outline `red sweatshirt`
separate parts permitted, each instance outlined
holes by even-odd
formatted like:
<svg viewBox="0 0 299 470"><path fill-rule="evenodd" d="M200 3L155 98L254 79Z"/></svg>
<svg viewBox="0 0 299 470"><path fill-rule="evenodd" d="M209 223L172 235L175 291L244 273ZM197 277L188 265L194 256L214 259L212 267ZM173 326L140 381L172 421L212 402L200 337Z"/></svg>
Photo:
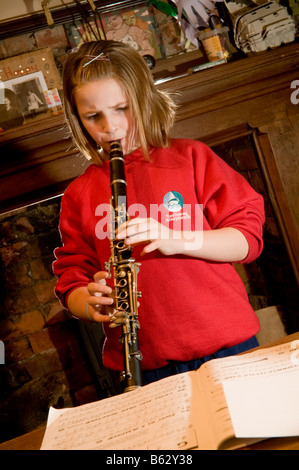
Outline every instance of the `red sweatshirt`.
<svg viewBox="0 0 299 470"><path fill-rule="evenodd" d="M168 360L187 361L209 355L222 348L228 348L252 337L259 329L259 323L249 303L245 288L232 264L207 261L182 255L166 256L156 251L140 258L141 247L135 247L133 256L141 265L138 277L138 289L142 293L139 310L139 346L143 356L142 369L154 369L166 365ZM231 227L239 229L247 239L249 246L248 256L242 262L252 262L262 251L262 226L264 221L263 200L250 186L244 178L231 168L205 145L196 141L180 139L173 141L170 149L152 149L149 162L144 160L140 149L125 157L125 165L127 185L127 204L131 216L158 217L163 225L186 223L189 230L197 229L201 217L204 230ZM102 167L92 165L68 187L62 199L60 226L62 246L55 250L54 274L58 277L56 294L66 308L68 294L74 289L92 282L94 273L104 269L104 263L110 258L110 245L107 235L107 210L111 197L109 162L105 162ZM105 367L122 371L122 348L119 342L120 328L111 329L104 324L106 339L103 352ZM144 209L138 215L135 204Z"/></svg>

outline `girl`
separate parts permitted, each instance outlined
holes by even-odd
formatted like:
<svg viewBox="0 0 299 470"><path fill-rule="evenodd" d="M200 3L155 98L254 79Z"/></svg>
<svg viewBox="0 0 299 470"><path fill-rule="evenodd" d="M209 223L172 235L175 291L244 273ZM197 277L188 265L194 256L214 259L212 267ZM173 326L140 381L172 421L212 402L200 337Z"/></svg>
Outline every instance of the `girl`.
<svg viewBox="0 0 299 470"><path fill-rule="evenodd" d="M248 301L246 290L233 266L234 262L248 263L255 259L262 251L263 200L240 175L230 168L205 145L196 141L169 138L175 115L175 105L168 95L158 90L143 58L130 47L116 41L100 41L85 44L76 52L70 54L64 68L65 113L75 141L82 154L93 162L83 174L70 184L62 199L60 226L62 246L55 250L54 272L58 278L56 293L64 307L76 318L87 321L102 322L106 337L103 352L104 365L110 369L122 371L122 347L119 343L119 328L108 328L117 325L113 312L113 292L104 267L110 256L110 244L107 234L107 209L111 195L109 163L109 142L119 139L124 154L127 185L127 202L130 221L119 227L117 237L134 247L134 258L142 263L138 277L138 289L142 294L139 310L139 346L143 355L142 366L144 384L171 374L198 368L205 360L238 353L257 346L255 335L259 329L259 323Z"/></svg>

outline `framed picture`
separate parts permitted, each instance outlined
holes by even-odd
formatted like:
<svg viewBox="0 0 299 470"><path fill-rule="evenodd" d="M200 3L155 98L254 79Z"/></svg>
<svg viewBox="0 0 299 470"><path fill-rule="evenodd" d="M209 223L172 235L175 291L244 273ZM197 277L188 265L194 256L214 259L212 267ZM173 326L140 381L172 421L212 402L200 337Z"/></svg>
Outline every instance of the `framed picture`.
<svg viewBox="0 0 299 470"><path fill-rule="evenodd" d="M5 88L10 89L14 92L18 100L24 118L31 116L33 117L37 114L46 111L48 107L44 96L44 92L47 91L47 86L44 78L42 72L38 72L36 73L30 74L5 82Z"/></svg>
<svg viewBox="0 0 299 470"><path fill-rule="evenodd" d="M52 52L50 48L46 48L42 49L39 49L35 51L11 57L0 61L0 80L4 82L33 73L42 72L48 89L56 88L61 91L62 87L62 84L60 76L56 66Z"/></svg>
<svg viewBox="0 0 299 470"><path fill-rule="evenodd" d="M35 118L38 114L46 112L48 108L44 93L48 90L42 72L37 72L20 77L4 82L3 96L3 102L0 106L0 127L4 130L20 125L30 118Z"/></svg>
<svg viewBox="0 0 299 470"><path fill-rule="evenodd" d="M123 42L128 44L134 48L142 55L150 55L157 59L163 59L186 51L186 39L182 31L175 20L164 12L159 10L146 2L138 4L135 8L123 7L119 7L102 15L102 22L103 28L106 38ZM192 50L197 48L188 46L188 50Z"/></svg>
<svg viewBox="0 0 299 470"><path fill-rule="evenodd" d="M155 17L152 6L139 6L134 9L131 8L117 9L102 16L103 26L106 38L109 39L123 42L131 46L142 55L150 55L157 59L162 58L163 56L161 48L161 37L157 28Z"/></svg>
<svg viewBox="0 0 299 470"><path fill-rule="evenodd" d="M0 112L0 129L5 130L16 127L22 125L24 121L24 117L19 103L16 94L13 90L9 88L5 88L1 87Z"/></svg>
<svg viewBox="0 0 299 470"><path fill-rule="evenodd" d="M30 53L22 54L0 61L1 98L0 107L0 128L4 130L18 126L33 119L40 118L48 113L49 108L53 108L53 106L49 106L49 96L53 96L51 89L55 91L55 97L62 88L61 78L58 71L51 51L48 47Z"/></svg>

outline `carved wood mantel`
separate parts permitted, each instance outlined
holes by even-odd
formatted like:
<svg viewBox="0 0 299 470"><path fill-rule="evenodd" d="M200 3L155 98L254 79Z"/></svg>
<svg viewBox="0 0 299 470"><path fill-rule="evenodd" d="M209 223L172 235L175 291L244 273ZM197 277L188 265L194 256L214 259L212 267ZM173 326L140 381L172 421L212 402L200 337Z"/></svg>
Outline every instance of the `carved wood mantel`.
<svg viewBox="0 0 299 470"><path fill-rule="evenodd" d="M292 82L299 79L299 43L295 43L272 50L170 81L158 86L162 89L177 93L180 106L172 136L189 138L201 140L212 146L245 135L251 135L252 139L281 231L283 235L298 282L299 246L298 162L299 158L299 106L291 103ZM62 193L71 180L83 172L88 163L75 149L70 138L62 116L48 118L4 132L0 135L1 156L0 173L0 208L2 212L21 205Z"/></svg>

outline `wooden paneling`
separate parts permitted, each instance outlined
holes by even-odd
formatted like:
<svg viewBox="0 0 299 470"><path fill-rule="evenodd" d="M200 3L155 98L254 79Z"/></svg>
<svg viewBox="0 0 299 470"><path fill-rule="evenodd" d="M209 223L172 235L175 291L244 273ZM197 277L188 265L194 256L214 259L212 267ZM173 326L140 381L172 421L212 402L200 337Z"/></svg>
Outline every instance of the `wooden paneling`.
<svg viewBox="0 0 299 470"><path fill-rule="evenodd" d="M51 117L22 126L5 132L0 135L1 161L0 168L0 211L4 212L10 209L62 193L70 182L77 176L82 173L89 163L80 155L73 144L64 121L64 116L55 118Z"/></svg>

